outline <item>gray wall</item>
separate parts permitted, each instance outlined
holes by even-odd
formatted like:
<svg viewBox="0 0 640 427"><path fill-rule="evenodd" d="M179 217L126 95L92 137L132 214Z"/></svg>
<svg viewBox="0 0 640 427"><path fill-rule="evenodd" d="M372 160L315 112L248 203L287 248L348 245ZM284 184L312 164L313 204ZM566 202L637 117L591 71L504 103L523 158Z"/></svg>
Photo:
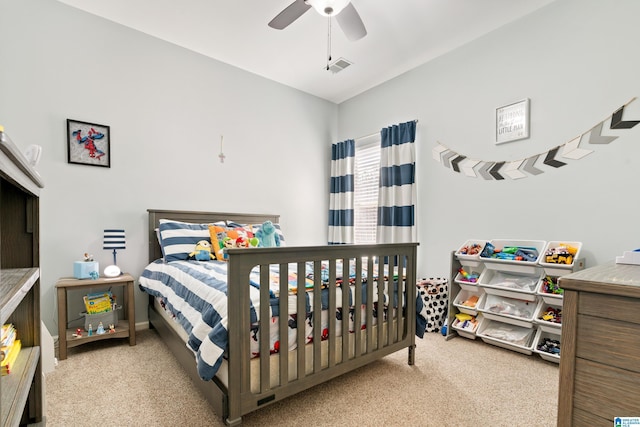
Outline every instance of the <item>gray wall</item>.
<svg viewBox="0 0 640 427"><path fill-rule="evenodd" d="M330 154L329 142L336 138L337 112L336 105L80 11L53 0L0 1L0 123L19 148L38 143L44 149L38 169L46 185L41 196L41 234L42 318L52 334L57 336L56 307L54 284L58 277L73 275L72 264L86 252L92 253L103 267L113 262L110 253L102 249L102 229L121 226L127 232L127 249L119 252L117 264L137 277L147 263L147 208L279 213L289 244L325 244ZM66 163L66 118L111 126L112 167L108 169ZM146 297L136 290L137 322L146 322ZM225 164L220 163L218 158L221 133L224 137Z"/></svg>
<svg viewBox="0 0 640 427"><path fill-rule="evenodd" d="M630 0L610 2L602 0L559 0L530 15L437 59L341 104L339 110L339 139L368 134L389 124L419 118L417 144L418 221L420 248L419 274L423 276L448 275L450 253L468 239L568 240L581 242L588 267L613 260L624 251L640 247L638 216L640 202L636 196L640 162L640 125L630 130L606 132L620 137L609 144L580 146L595 151L580 160L564 160L568 164L558 169L543 167L543 174L516 180L488 181L454 172L432 159L432 150L439 142L456 152L477 160L494 161L513 161L546 152L589 130L635 96L640 95L640 58L638 54L640 2ZM531 104L531 137L527 139L495 146L495 108L529 97ZM635 100L625 111L625 119L640 120L640 100Z"/></svg>
<svg viewBox="0 0 640 427"><path fill-rule="evenodd" d="M290 244L325 243L330 142L370 134L388 125L418 118L418 226L420 245L419 275L448 275L450 252L468 239L581 240L588 266L610 261L625 250L638 248L635 185L638 179L640 126L628 131L610 131L621 137L608 145L585 147L596 151L559 169L544 168L543 174L518 180L488 181L457 174L431 158L437 141L476 160L512 161L545 152L585 132L639 93L640 60L637 56L639 1L559 0L522 19L337 106L50 0L0 1L0 122L17 145L42 144L44 153L38 168L46 183L41 202L42 294L43 320L51 332L56 335L54 280L72 274L72 262L91 251L103 266L111 262L110 253L101 249L102 228L116 226L127 229L128 248L118 254L119 265L137 276L146 263L146 208L279 212ZM111 125L113 158L111 169L66 164L65 120L69 118ZM495 108L524 98L531 99L531 138L495 146ZM628 105L624 118L640 120L640 99ZM146 299L137 292L137 321L146 321ZM226 163L218 163L219 136L225 134ZM250 171L260 174L260 180L252 179Z"/></svg>

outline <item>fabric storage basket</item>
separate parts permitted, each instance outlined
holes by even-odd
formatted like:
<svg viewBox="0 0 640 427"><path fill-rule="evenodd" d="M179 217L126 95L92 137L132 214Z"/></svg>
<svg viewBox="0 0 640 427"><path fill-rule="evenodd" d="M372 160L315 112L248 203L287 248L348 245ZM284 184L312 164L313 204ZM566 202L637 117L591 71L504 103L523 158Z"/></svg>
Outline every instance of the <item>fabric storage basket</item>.
<svg viewBox="0 0 640 427"><path fill-rule="evenodd" d="M88 332L90 324L92 327L92 331L95 333L97 330L99 324L101 321L106 332L109 330L109 325L117 326L118 322L118 309L107 312L100 313L94 314L89 314L85 312L81 313L85 318L84 329Z"/></svg>
<svg viewBox="0 0 640 427"><path fill-rule="evenodd" d="M444 278L434 278L424 279L424 278L417 283L418 287L418 292L423 302L423 306L420 314L427 320L426 332L439 332L442 327L447 314L448 302L448 279Z"/></svg>

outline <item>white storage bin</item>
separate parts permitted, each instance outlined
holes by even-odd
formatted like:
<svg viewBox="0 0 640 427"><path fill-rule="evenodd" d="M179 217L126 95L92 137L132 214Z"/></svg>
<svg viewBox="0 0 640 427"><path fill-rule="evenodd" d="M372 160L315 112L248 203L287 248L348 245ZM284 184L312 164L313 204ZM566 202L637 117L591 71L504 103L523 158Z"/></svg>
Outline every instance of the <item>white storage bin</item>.
<svg viewBox="0 0 640 427"><path fill-rule="evenodd" d="M480 337L484 342L528 355L532 354L533 350L533 346L536 330L531 328L527 328L515 325L492 320L485 318L479 326L476 332L476 336Z"/></svg>
<svg viewBox="0 0 640 427"><path fill-rule="evenodd" d="M480 261L479 257L485 245L488 240L472 239L467 241L462 245L461 245L455 253L456 257L461 264L466 267L476 267L480 265ZM468 253L467 249L474 247L478 249L477 254L476 252L472 253L473 254Z"/></svg>
<svg viewBox="0 0 640 427"><path fill-rule="evenodd" d="M462 289L478 292L478 282L481 275L484 270L481 266L478 267L463 267L462 269L469 275L473 278L472 280L466 279L460 271L455 276L454 280Z"/></svg>
<svg viewBox="0 0 640 427"><path fill-rule="evenodd" d="M562 325L561 321L562 315L562 302L558 305L545 303L544 299L538 306L536 312L534 320L538 325L545 325L548 329L552 328L557 330L561 330ZM552 310L556 313L560 320L559 323L552 320L547 320L543 319L545 314L548 310Z"/></svg>
<svg viewBox="0 0 640 427"><path fill-rule="evenodd" d="M476 322L471 321L465 325L465 321L461 321L454 317L454 320L452 324L452 328L461 336L465 338L475 340L476 336L476 332L482 322L482 316L481 314L477 316L472 316Z"/></svg>
<svg viewBox="0 0 640 427"><path fill-rule="evenodd" d="M508 323L526 328L534 328L533 320L541 300L530 301L520 300L487 293L482 303L478 308L485 318Z"/></svg>
<svg viewBox="0 0 640 427"><path fill-rule="evenodd" d="M549 291L553 286L547 285L547 280L551 280L553 284L557 287L559 277L555 276L546 276L541 279L537 289L536 294L543 299L545 303L555 305L562 305L563 297L563 292L559 293L553 293ZM558 289L562 289L558 287Z"/></svg>
<svg viewBox="0 0 640 427"><path fill-rule="evenodd" d="M545 268L546 271L548 269L552 272L561 272L556 274L558 275L567 274L572 271L580 254L582 243L574 241L549 241L540 257L539 264ZM567 259L567 255L559 255L557 254L562 248L566 248L571 262L560 262ZM552 262L554 258L559 262Z"/></svg>
<svg viewBox="0 0 640 427"><path fill-rule="evenodd" d="M478 315L478 308L482 302L484 296L484 292L474 292L462 289L457 295L453 302L453 304L460 312L473 315ZM478 299L475 305L465 305L464 303L473 296L476 296Z"/></svg>
<svg viewBox="0 0 640 427"><path fill-rule="evenodd" d="M503 251L507 247L519 247L533 250L537 257L530 260L515 260L494 258L489 254L481 253L480 260L485 262L485 268L505 271L518 272L526 274L535 274L539 272L540 267L538 263L546 245L546 241L532 240L520 240L494 239L489 242L497 250ZM488 249L485 245L485 251Z"/></svg>
<svg viewBox="0 0 640 427"><path fill-rule="evenodd" d="M536 300L536 294L539 284L543 277L542 270L535 274L526 274L510 272L506 272L499 270L485 269L479 280L479 285L487 294L491 294L505 296L510 298L521 299L528 301L532 301Z"/></svg>
<svg viewBox="0 0 640 427"><path fill-rule="evenodd" d="M541 347L547 339L554 340L558 342L558 349L560 348L561 336L560 331L550 331L546 329L542 327L537 330L533 347L533 351L538 354L544 359L556 363L560 363L560 353L553 353L546 351Z"/></svg>

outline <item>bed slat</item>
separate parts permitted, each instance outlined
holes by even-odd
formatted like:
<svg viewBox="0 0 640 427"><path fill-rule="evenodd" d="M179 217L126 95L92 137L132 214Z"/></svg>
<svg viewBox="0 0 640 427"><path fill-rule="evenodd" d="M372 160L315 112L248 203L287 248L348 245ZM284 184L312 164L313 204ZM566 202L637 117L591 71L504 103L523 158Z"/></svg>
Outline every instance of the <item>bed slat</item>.
<svg viewBox="0 0 640 427"><path fill-rule="evenodd" d="M306 375L306 355L304 349L306 345L306 296L304 291L305 287L305 280L306 270L303 265L298 264L297 271L297 283L298 291L296 296L297 306L297 377L298 380L304 379Z"/></svg>
<svg viewBox="0 0 640 427"><path fill-rule="evenodd" d="M280 386L286 386L289 381L289 377L288 350L289 346L288 342L288 331L289 303L287 298L280 295L279 302L279 323L278 325L279 337L287 337L280 340L279 369L280 369L279 382ZM279 264L279 271L280 275L288 273L288 264Z"/></svg>
<svg viewBox="0 0 640 427"><path fill-rule="evenodd" d="M336 292L329 292L328 312L329 313L329 336L328 340L329 356L328 367L331 368L336 365L336 352L337 330L336 314L337 300L336 296L337 290L336 288ZM332 259L329 262L329 283L332 284L336 283L336 260Z"/></svg>
<svg viewBox="0 0 640 427"><path fill-rule="evenodd" d="M260 320L261 324L267 327L259 327L260 335L260 343L259 350L261 355L270 355L270 332L269 328L270 324L270 303L269 286L260 287ZM270 388L270 361L269 357L260 357L260 380L261 392L267 392ZM269 283L269 265L260 265L260 283Z"/></svg>
<svg viewBox="0 0 640 427"><path fill-rule="evenodd" d="M316 338L322 337L321 306L322 280L321 262L315 260L313 269L314 273L313 304L313 353L313 372L318 374L321 370L321 364L322 360L321 353L321 346L322 342Z"/></svg>

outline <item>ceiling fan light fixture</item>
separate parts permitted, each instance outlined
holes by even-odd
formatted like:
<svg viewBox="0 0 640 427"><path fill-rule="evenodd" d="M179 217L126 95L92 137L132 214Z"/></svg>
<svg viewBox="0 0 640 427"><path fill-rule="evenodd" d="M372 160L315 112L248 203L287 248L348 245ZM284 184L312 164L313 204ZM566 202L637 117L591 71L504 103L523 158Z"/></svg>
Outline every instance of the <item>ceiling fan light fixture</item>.
<svg viewBox="0 0 640 427"><path fill-rule="evenodd" d="M324 16L334 16L340 13L350 2L350 0L306 0L306 3L310 5L320 14Z"/></svg>

